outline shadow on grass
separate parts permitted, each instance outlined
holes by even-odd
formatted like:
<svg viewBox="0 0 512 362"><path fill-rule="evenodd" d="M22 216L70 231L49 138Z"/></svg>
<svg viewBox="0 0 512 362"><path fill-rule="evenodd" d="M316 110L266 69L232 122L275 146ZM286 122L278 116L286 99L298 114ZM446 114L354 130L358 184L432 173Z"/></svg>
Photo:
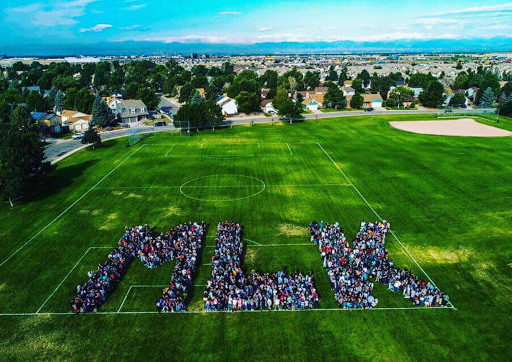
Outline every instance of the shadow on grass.
<svg viewBox="0 0 512 362"><path fill-rule="evenodd" d="M41 190L37 190L31 194L24 197L18 200L16 204L26 204L31 202L44 200L53 196L72 185L73 181L83 175L86 170L100 161L98 160L89 160L78 164L62 167L58 167L44 184L39 186Z"/></svg>

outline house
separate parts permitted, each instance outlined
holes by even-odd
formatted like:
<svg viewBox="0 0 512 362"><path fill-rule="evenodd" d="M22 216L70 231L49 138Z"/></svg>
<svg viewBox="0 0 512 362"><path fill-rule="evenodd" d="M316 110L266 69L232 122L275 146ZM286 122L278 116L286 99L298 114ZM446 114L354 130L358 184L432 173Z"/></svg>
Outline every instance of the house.
<svg viewBox="0 0 512 362"><path fill-rule="evenodd" d="M261 110L265 113L269 114L273 114L277 113L277 111L273 106L273 100L263 100L260 104Z"/></svg>
<svg viewBox="0 0 512 362"><path fill-rule="evenodd" d="M92 116L81 112L66 110L64 110L60 116L62 123L63 127L69 127L70 130L77 132L84 132L89 129Z"/></svg>
<svg viewBox="0 0 512 362"><path fill-rule="evenodd" d="M31 114L34 119L41 124L41 129L44 134L59 134L63 132L62 122L59 116L53 113L41 112L32 112Z"/></svg>
<svg viewBox="0 0 512 362"><path fill-rule="evenodd" d="M341 89L343 93L344 96L351 96L355 95L355 89L350 86L343 86Z"/></svg>
<svg viewBox="0 0 512 362"><path fill-rule="evenodd" d="M226 96L222 96L217 100L217 104L221 107L223 115L227 117L232 116L238 114L237 104L235 99Z"/></svg>
<svg viewBox="0 0 512 362"><path fill-rule="evenodd" d="M302 101L302 106L311 111L316 111L320 108L323 107L324 99L324 94L321 94L316 93L312 94L309 94L309 97L308 97Z"/></svg>
<svg viewBox="0 0 512 362"><path fill-rule="evenodd" d="M328 89L328 87L324 87L326 86L322 87L316 87L314 91L315 93L319 94L323 94L327 93Z"/></svg>
<svg viewBox="0 0 512 362"><path fill-rule="evenodd" d="M352 86L353 81L351 80L345 80L344 82L344 86Z"/></svg>
<svg viewBox="0 0 512 362"><path fill-rule="evenodd" d="M363 94L363 100L364 98L363 105L364 107L381 108L382 106L382 101L383 103L382 97L378 94Z"/></svg>
<svg viewBox="0 0 512 362"><path fill-rule="evenodd" d="M130 99L128 100L114 99L109 103L109 107L116 116L120 121L122 123L130 123L139 121L147 119L149 115L147 107L142 100L134 100Z"/></svg>
<svg viewBox="0 0 512 362"><path fill-rule="evenodd" d="M262 88L260 94L261 99L266 99L266 98L270 91L270 88Z"/></svg>
<svg viewBox="0 0 512 362"><path fill-rule="evenodd" d="M320 104L313 99L309 98L306 98L302 103L303 107L311 111L318 111Z"/></svg>
<svg viewBox="0 0 512 362"><path fill-rule="evenodd" d="M413 96L416 98L419 97L420 94L423 90L423 88L411 88L409 89L413 92Z"/></svg>

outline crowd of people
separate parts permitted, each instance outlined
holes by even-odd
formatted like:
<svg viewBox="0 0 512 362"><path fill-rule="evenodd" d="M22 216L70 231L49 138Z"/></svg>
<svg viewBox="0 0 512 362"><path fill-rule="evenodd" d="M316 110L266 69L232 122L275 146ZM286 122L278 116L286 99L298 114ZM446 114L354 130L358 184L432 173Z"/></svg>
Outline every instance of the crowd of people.
<svg viewBox="0 0 512 362"><path fill-rule="evenodd" d="M164 234L154 237L148 225L133 227L127 227L114 250L109 254L106 262L98 265L97 272L88 271L89 280L82 285L77 285L77 295L71 302L71 308L74 313L83 313L96 312L121 281L132 261L137 257L149 268L155 268L168 261L178 259L169 287L164 290L162 297L157 303L157 307L161 312L186 310L187 294L191 285L192 275L195 270L198 254L201 248L206 225L197 223L181 225Z"/></svg>
<svg viewBox="0 0 512 362"><path fill-rule="evenodd" d="M372 308L378 304L378 299L373 296L373 284L370 277L383 284L388 285L389 289L395 292L402 291L404 298L409 298L415 306L435 307L444 306L449 303L448 297L432 284L421 280L409 270L394 268L385 246L385 237L390 228L389 223L384 220L373 223L362 222L358 233L351 248L338 223L334 224L311 222L309 226L311 234L311 241L318 245L322 256L323 264L326 269L338 303L341 308Z"/></svg>
<svg viewBox="0 0 512 362"><path fill-rule="evenodd" d="M216 239L216 247L212 261L212 274L204 293L204 308L208 311L216 311L220 310L235 311L242 310L301 309L319 308L319 297L315 287L313 273L304 275L297 272L287 274L286 270L282 270L276 273L260 273L253 270L246 276L242 270L244 254L244 250L242 241L243 233L240 224L226 221L219 224Z"/></svg>
<svg viewBox="0 0 512 362"><path fill-rule="evenodd" d="M179 228L173 229L166 235L166 240L170 240L168 248L177 259L172 278L168 287L163 290L162 297L157 303L157 309L161 312L175 312L186 311L189 292L192 286L193 275L196 270L199 253L202 249L205 230L205 224L194 223L183 225Z"/></svg>

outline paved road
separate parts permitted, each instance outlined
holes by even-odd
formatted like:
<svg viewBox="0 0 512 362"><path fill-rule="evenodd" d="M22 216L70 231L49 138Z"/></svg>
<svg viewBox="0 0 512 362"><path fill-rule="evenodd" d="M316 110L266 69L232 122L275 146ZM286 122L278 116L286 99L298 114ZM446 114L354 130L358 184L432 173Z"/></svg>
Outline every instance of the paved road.
<svg viewBox="0 0 512 362"><path fill-rule="evenodd" d="M357 111L346 111L329 113L315 114L309 114L305 115L305 119L322 119L342 117L359 116L393 115L398 114L437 114L439 111L423 110L419 110L387 111L375 111L371 112ZM87 146L81 144L81 140L54 140L46 147L45 154L48 161L54 163ZM273 121L278 121L279 117L253 117L255 118L233 119L229 119L222 123L224 126L248 124L252 122L257 123L270 123ZM103 141L116 138L125 137L129 135L129 129L118 130L101 133L101 137ZM140 133L160 132L169 131L175 129L173 125L169 125L164 127L159 127L139 126ZM466 109L463 113L472 114L484 113L485 110L477 109Z"/></svg>
<svg viewBox="0 0 512 362"><path fill-rule="evenodd" d="M171 112L175 116L180 108L180 106L179 105L173 102L168 98L162 95L163 94L158 94L159 100L160 98L159 108L167 112Z"/></svg>

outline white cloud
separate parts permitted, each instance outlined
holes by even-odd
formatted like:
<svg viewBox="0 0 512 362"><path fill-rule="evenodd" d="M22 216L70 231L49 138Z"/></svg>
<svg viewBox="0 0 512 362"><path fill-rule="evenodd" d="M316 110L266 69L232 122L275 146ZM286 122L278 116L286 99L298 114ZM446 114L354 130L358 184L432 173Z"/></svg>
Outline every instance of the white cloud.
<svg viewBox="0 0 512 362"><path fill-rule="evenodd" d="M256 30L259 32L267 32L272 30L272 28L268 27L262 27Z"/></svg>
<svg viewBox="0 0 512 362"><path fill-rule="evenodd" d="M138 24L130 26L123 27L119 28L124 31L148 31L149 29L149 28Z"/></svg>
<svg viewBox="0 0 512 362"><path fill-rule="evenodd" d="M144 8L147 7L147 4L134 4L124 8L124 10L133 11L139 10Z"/></svg>
<svg viewBox="0 0 512 362"><path fill-rule="evenodd" d="M243 13L236 11L225 11L221 12L218 12L218 15L229 16L235 16L240 15Z"/></svg>
<svg viewBox="0 0 512 362"><path fill-rule="evenodd" d="M114 26L110 24L98 24L90 28L82 28L81 27L80 32L84 33L85 32L101 32L106 29L112 28Z"/></svg>
<svg viewBox="0 0 512 362"><path fill-rule="evenodd" d="M27 24L38 26L43 25L49 27L74 25L78 22L76 19L85 15L85 8L91 3L98 1L99 0L76 0L72 1L58 0L50 5L39 2L34 3L24 6L4 9L7 15L7 20L13 22L18 23L23 25Z"/></svg>
<svg viewBox="0 0 512 362"><path fill-rule="evenodd" d="M478 14L480 15L485 14L489 15L490 14L501 13L506 12L504 13L512 12L512 3L490 6L471 7L469 8L461 9L446 11L436 15L442 16L455 15L465 15Z"/></svg>

